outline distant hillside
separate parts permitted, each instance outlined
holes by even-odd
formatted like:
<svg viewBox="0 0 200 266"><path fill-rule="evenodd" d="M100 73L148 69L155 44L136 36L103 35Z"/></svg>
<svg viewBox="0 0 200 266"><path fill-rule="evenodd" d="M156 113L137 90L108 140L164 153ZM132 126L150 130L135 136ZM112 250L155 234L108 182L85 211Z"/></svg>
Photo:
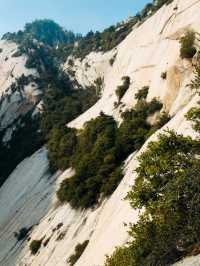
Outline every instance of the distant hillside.
<svg viewBox="0 0 200 266"><path fill-rule="evenodd" d="M59 25L53 21L48 19L43 19L45 20L35 20L34 22L26 24L24 29L22 32L21 30L16 33L6 33L2 38L2 39L7 40L11 40L21 44L24 41L28 39L31 40L36 40L43 43L43 44L53 46L51 47L56 46L60 44L68 44L73 43L82 36L77 34L77 35L70 31L65 30Z"/></svg>

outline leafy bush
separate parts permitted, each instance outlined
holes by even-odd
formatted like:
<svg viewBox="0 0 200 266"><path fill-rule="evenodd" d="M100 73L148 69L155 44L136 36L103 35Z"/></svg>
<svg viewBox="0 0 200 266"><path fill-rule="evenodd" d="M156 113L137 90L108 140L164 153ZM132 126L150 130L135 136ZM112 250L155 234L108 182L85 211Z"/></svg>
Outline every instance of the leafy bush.
<svg viewBox="0 0 200 266"><path fill-rule="evenodd" d="M162 72L161 74L161 78L165 80L167 77L167 72Z"/></svg>
<svg viewBox="0 0 200 266"><path fill-rule="evenodd" d="M196 53L196 48L194 46L195 37L195 33L193 31L189 31L184 35L186 36L182 37L180 41L181 45L180 54L181 58L185 58L188 59L193 58L193 57Z"/></svg>
<svg viewBox="0 0 200 266"><path fill-rule="evenodd" d="M20 232L15 232L14 235L18 242L19 241L20 241L26 238L28 234L30 229L28 229L25 227L22 228L18 231Z"/></svg>
<svg viewBox="0 0 200 266"><path fill-rule="evenodd" d="M190 109L190 111L188 112L186 116L188 120L192 121L193 123L193 128L198 132L200 132L200 109L199 107L195 107L194 108Z"/></svg>
<svg viewBox="0 0 200 266"><path fill-rule="evenodd" d="M109 62L112 67L115 61L114 57L113 59L112 57L109 61Z"/></svg>
<svg viewBox="0 0 200 266"><path fill-rule="evenodd" d="M200 59L199 55L200 55L198 51L197 61L198 59L197 63L198 62L195 66L194 75L194 77L190 84L190 88L199 94L200 94L200 89L199 91L200 85L200 65L199 61Z"/></svg>
<svg viewBox="0 0 200 266"><path fill-rule="evenodd" d="M53 170L59 169L64 170L69 167L70 167L70 160L75 151L77 139L76 135L76 131L74 129L70 129L65 127L60 127L62 128L53 128L50 132L48 136L47 148L48 150L48 156L50 163L52 171Z"/></svg>
<svg viewBox="0 0 200 266"><path fill-rule="evenodd" d="M157 8L161 8L163 5L167 4L167 5L173 2L173 0L154 0L155 4Z"/></svg>
<svg viewBox="0 0 200 266"><path fill-rule="evenodd" d="M168 113L167 113L164 111L160 113L157 118L155 123L153 125L147 136L147 138L159 129L161 128L169 122L171 118Z"/></svg>
<svg viewBox="0 0 200 266"><path fill-rule="evenodd" d="M158 111L162 108L162 104L155 99L148 103L143 100L138 101L138 102L133 110L122 113L123 121L119 128L113 118L102 113L100 116L85 124L85 128L77 135L77 143L75 152L71 157L71 164L77 173L72 177L63 181L57 193L58 199L62 202L67 201L75 208L87 208L97 204L100 198L108 196L115 190L122 178L122 168L123 162L129 154L141 147L145 141L148 135L151 131L152 127L147 121L148 116ZM59 149L59 144L55 143L55 147ZM60 153L58 150L58 156Z"/></svg>
<svg viewBox="0 0 200 266"><path fill-rule="evenodd" d="M83 253L85 249L89 243L89 240L87 240L81 244L78 244L75 248L75 253L69 257L71 258L68 259L68 261L70 265L71 266L75 265L75 264L81 256Z"/></svg>
<svg viewBox="0 0 200 266"><path fill-rule="evenodd" d="M107 256L105 264L105 266L135 266L133 265L131 257L132 257L131 250L127 248L119 247L117 248L116 248L112 255L113 256Z"/></svg>
<svg viewBox="0 0 200 266"><path fill-rule="evenodd" d="M147 103L146 101L142 100L138 101L138 102L135 107L135 108L130 111L127 111L122 114L123 120L123 121L119 128L116 143L117 146L119 151L118 152L123 159L125 159L129 154L135 150L139 149L143 144L149 135L152 129L152 127L147 121L148 116L151 115L156 112L161 110L162 106L160 102L155 99L154 98L151 102Z"/></svg>
<svg viewBox="0 0 200 266"><path fill-rule="evenodd" d="M112 67L116 59L117 55L117 53L115 53L112 58L110 58L109 62Z"/></svg>
<svg viewBox="0 0 200 266"><path fill-rule="evenodd" d="M62 183L60 188L57 193L58 197L61 201L65 200L70 202L72 206L76 208L79 207L86 208L91 206L97 203L99 196L101 192L101 187L114 178L110 176L115 169L114 153L113 149L115 142L115 138L117 127L116 123L113 118L105 115L101 113L101 116L87 123L84 130L78 135L78 139L77 144L76 151L72 159L72 164L76 171L76 175L70 179L66 180Z"/></svg>
<svg viewBox="0 0 200 266"><path fill-rule="evenodd" d="M33 240L30 244L29 248L30 247L31 254L35 255L35 253L36 255L41 246L42 242L42 240Z"/></svg>
<svg viewBox="0 0 200 266"><path fill-rule="evenodd" d="M200 242L199 236L200 226L197 219L200 209L200 188L199 184L200 180L199 142L172 132L168 132L160 136L158 141L150 143L147 150L140 156L139 160L140 164L136 171L138 175L136 179L135 184L128 195L132 207L138 209L144 209L143 215L141 214L138 223L130 227L130 235L132 239L128 246L123 248L118 248L112 256L107 259L106 266L115 266L128 265L132 266L143 265L170 265L185 255L188 249Z"/></svg>
<svg viewBox="0 0 200 266"><path fill-rule="evenodd" d="M140 100L145 100L147 97L149 89L149 86L144 86L143 88L138 91L135 95L135 99Z"/></svg>
<svg viewBox="0 0 200 266"><path fill-rule="evenodd" d="M130 83L130 77L126 76L125 76L123 77L122 78L123 84L117 87L116 94L118 97L118 102L120 102L120 101L125 94L128 89L129 89Z"/></svg>

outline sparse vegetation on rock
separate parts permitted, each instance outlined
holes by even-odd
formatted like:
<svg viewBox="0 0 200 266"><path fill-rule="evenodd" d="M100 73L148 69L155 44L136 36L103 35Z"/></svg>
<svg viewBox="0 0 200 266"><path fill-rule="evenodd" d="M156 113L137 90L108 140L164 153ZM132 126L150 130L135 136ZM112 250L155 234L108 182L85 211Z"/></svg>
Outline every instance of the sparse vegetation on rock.
<svg viewBox="0 0 200 266"><path fill-rule="evenodd" d="M181 39L180 41L181 45L180 54L181 58L191 59L195 55L197 50L196 49L194 45L195 37L195 33L192 31L188 31Z"/></svg>
<svg viewBox="0 0 200 266"><path fill-rule="evenodd" d="M42 240L33 240L30 244L30 250L32 255L36 255L40 248L42 243Z"/></svg>
<svg viewBox="0 0 200 266"><path fill-rule="evenodd" d="M15 232L14 235L18 242L19 241L24 240L28 235L28 234L30 230L31 229L29 229L25 227L22 228L18 231L20 232Z"/></svg>
<svg viewBox="0 0 200 266"><path fill-rule="evenodd" d="M116 92L116 94L118 98L118 102L120 102L122 98L125 94L128 89L129 89L130 83L130 78L131 77L126 76L122 77L123 84L117 87Z"/></svg>
<svg viewBox="0 0 200 266"><path fill-rule="evenodd" d="M167 131L160 135L158 141L149 143L148 148L139 157L139 165L136 170L137 175L132 190L128 193L127 198L134 209L143 210L137 223L130 226L129 232L131 239L127 246L117 248L111 257L107 257L106 266L115 266L128 265L132 266L145 265L171 265L189 254L199 254L199 239L200 225L198 221L200 207L200 138L194 139L180 135L172 131ZM193 122L194 129L199 133L200 131L200 109L199 106L190 110L186 115L187 119ZM194 79L192 82L191 87L199 93L199 78L200 74L198 71L199 67L197 65ZM165 114L163 117L165 123L167 118Z"/></svg>
<svg viewBox="0 0 200 266"><path fill-rule="evenodd" d="M135 95L135 99L140 100L145 100L147 97L149 89L149 86L144 86L143 88L138 91Z"/></svg>
<svg viewBox="0 0 200 266"><path fill-rule="evenodd" d="M76 265L75 264L81 256L89 243L89 240L87 240L85 241L81 244L78 244L75 248L75 253L69 257L68 262L70 266Z"/></svg>
<svg viewBox="0 0 200 266"><path fill-rule="evenodd" d="M161 77L164 81L167 77L167 72L166 71L161 73Z"/></svg>
<svg viewBox="0 0 200 266"><path fill-rule="evenodd" d="M110 58L109 62L112 67L116 59L117 55L117 53L115 53L112 58Z"/></svg>
<svg viewBox="0 0 200 266"><path fill-rule="evenodd" d="M107 259L106 266L131 265L131 266L142 265L170 265L178 259L184 256L189 248L193 245L199 242L198 235L200 228L196 218L200 208L199 199L200 163L197 157L199 154L199 141L195 141L188 137L184 137L173 132L168 132L165 134L161 135L158 141L149 144L148 148L139 158L140 166L136 169L137 177L134 186L128 195L128 198L133 208L140 209L145 208L145 211L141 214L138 223L131 226L130 231L131 241L127 247L117 249L113 255Z"/></svg>
<svg viewBox="0 0 200 266"><path fill-rule="evenodd" d="M113 118L102 113L100 116L86 123L85 127L77 136L75 151L71 156L71 165L77 173L72 177L63 181L57 193L58 199L62 202L68 201L74 208L88 208L98 203L99 199L110 195L116 188L123 176L122 171L123 162L127 157L131 153L140 148L145 141L148 135L156 128L162 125L162 123L166 119L156 125L152 126L147 122L147 118L156 112L161 110L162 105L158 100L154 99L148 103L142 98L141 98L133 109L122 114L123 121L119 128ZM57 148L59 154L59 145L55 145ZM66 158L65 153L61 157Z"/></svg>

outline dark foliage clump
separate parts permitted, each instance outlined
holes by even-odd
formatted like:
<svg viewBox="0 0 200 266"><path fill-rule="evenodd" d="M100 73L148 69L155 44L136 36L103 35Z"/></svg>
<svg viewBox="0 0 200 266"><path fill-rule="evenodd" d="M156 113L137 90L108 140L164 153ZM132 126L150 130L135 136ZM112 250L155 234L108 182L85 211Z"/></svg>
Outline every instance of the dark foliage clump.
<svg viewBox="0 0 200 266"><path fill-rule="evenodd" d="M118 98L118 102L120 102L120 101L125 94L128 89L129 89L130 83L130 77L126 76L125 76L122 78L123 84L117 87L116 94Z"/></svg>
<svg viewBox="0 0 200 266"><path fill-rule="evenodd" d="M161 78L165 80L167 77L167 72L162 72L161 74Z"/></svg>
<svg viewBox="0 0 200 266"><path fill-rule="evenodd" d="M117 53L115 53L112 58L110 58L109 62L112 67L116 59L117 55Z"/></svg>
<svg viewBox="0 0 200 266"><path fill-rule="evenodd" d="M144 86L143 88L138 91L135 95L135 99L140 100L145 100L147 97L149 89L149 86Z"/></svg>
<svg viewBox="0 0 200 266"><path fill-rule="evenodd" d="M37 254L37 253L39 250L41 246L42 242L42 240L33 240L30 244L29 248L30 247L31 254L33 255Z"/></svg>
<svg viewBox="0 0 200 266"><path fill-rule="evenodd" d="M121 266L158 265L162 266L171 265L177 261L188 255L199 255L200 231L199 215L200 211L200 143L199 137L195 139L178 134L173 131L168 131L159 136L158 141L149 143L146 151L139 156L139 165L136 170L137 175L134 186L128 194L127 198L130 202L133 208L143 210L137 223L130 226L129 233L132 239L126 247L120 247L116 249L112 256L108 257L105 266ZM200 131L200 109L199 106L190 110L186 115L187 119L193 122L194 129L199 133ZM199 93L199 65L197 65L194 79L190 86ZM165 113L161 114L160 125L164 123L169 119Z"/></svg>
<svg viewBox="0 0 200 266"><path fill-rule="evenodd" d="M69 257L68 262L70 266L76 265L75 264L81 256L89 243L89 240L87 240L85 241L81 244L78 244L75 248L75 253Z"/></svg>
<svg viewBox="0 0 200 266"><path fill-rule="evenodd" d="M48 136L47 148L48 150L48 156L50 163L51 168L53 171L57 169L64 170L71 166L70 165L71 156L74 154L77 142L76 131L73 129L69 129L65 127L62 127L58 128L54 127L50 132Z"/></svg>
<svg viewBox="0 0 200 266"><path fill-rule="evenodd" d="M141 213L138 223L130 227L130 233L132 240L127 247L117 249L113 255L107 259L106 266L131 265L131 266L144 265L170 265L185 255L189 249L200 241L199 236L200 228L197 217L200 210L200 200L199 196L200 188L199 183L200 179L199 146L199 142L172 132L168 132L161 136L157 142L150 143L147 150L139 158L140 166L136 169L137 177L134 186L128 196L128 198L133 208L140 209L146 208L142 215Z"/></svg>
<svg viewBox="0 0 200 266"><path fill-rule="evenodd" d="M61 201L69 201L73 207L77 208L78 207L86 208L96 204L101 193L106 193L105 183L112 181L113 177L112 175L115 169L115 160L113 147L115 143L115 138L117 127L116 123L112 117L101 114L101 116L87 123L84 130L79 135L75 153L72 159L72 164L76 171L76 175L71 178L64 181L57 193L58 197ZM101 190L104 186L104 191Z"/></svg>
<svg viewBox="0 0 200 266"><path fill-rule="evenodd" d="M27 239L28 234L30 230L30 227L29 229L25 227L22 228L18 231L20 232L15 232L14 235L18 242L19 241L24 240L26 237Z"/></svg>
<svg viewBox="0 0 200 266"><path fill-rule="evenodd" d="M3 142L4 131L1 132L0 139L1 139L0 146L0 162L1 160L0 167L0 187L15 168L22 160L31 155L41 147L44 142L42 137L40 131L38 131L39 125L39 117L32 118L32 112L30 112L20 119L20 123L13 132L11 140L6 143Z"/></svg>
<svg viewBox="0 0 200 266"><path fill-rule="evenodd" d="M156 6L157 8L161 8L162 6L166 4L167 5L173 2L173 0L154 0L154 4L156 1Z"/></svg>
<svg viewBox="0 0 200 266"><path fill-rule="evenodd" d="M70 150L71 159L69 160L70 156L66 158L67 152L62 153L63 149L65 152L65 144L58 152L61 138L58 131L56 131L59 137L56 137L59 141L52 141L55 146L56 153L62 157L57 159L62 163L67 160L67 164L75 168L76 174L72 177L63 181L57 193L58 199L62 202L67 201L75 208L87 208L97 204L99 200L103 197L109 196L116 188L122 178L122 169L123 161L134 151L140 148L151 133L153 127L147 122L147 118L156 112L161 110L162 104L155 99L148 103L143 99L138 101L138 102L133 110L122 113L123 121L119 128L113 118L102 113L98 118L92 120L86 124L84 129L77 135L75 151ZM71 148L71 142L66 131L66 139L69 138ZM156 125L158 126L163 123L161 122ZM66 145L68 145L67 140Z"/></svg>
<svg viewBox="0 0 200 266"><path fill-rule="evenodd" d="M188 59L193 58L193 57L196 53L196 48L194 47L195 37L195 33L193 31L189 31L184 35L186 36L182 37L180 41L181 45L180 54L181 58L185 58Z"/></svg>
<svg viewBox="0 0 200 266"><path fill-rule="evenodd" d="M122 158L126 158L131 152L140 148L147 138L153 127L147 122L147 118L151 115L158 111L162 110L162 105L158 100L154 99L149 103L144 100L142 100L138 101L138 102L133 110L124 112L122 115L123 119L123 121L118 131L117 140L118 152Z"/></svg>

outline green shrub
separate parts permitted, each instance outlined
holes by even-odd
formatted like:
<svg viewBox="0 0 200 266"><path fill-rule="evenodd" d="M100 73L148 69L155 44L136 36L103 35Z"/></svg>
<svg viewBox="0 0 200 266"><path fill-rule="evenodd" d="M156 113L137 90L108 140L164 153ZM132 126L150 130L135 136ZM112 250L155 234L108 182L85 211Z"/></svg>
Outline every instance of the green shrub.
<svg viewBox="0 0 200 266"><path fill-rule="evenodd" d="M41 246L42 242L42 240L33 240L30 244L30 248L31 254L35 255L35 253L36 255Z"/></svg>
<svg viewBox="0 0 200 266"><path fill-rule="evenodd" d="M167 5L173 2L175 0L154 0L155 4L156 2L156 7L160 8L164 5L167 4Z"/></svg>
<svg viewBox="0 0 200 266"><path fill-rule="evenodd" d="M117 53L115 53L112 58L110 58L109 62L112 67L116 59Z"/></svg>
<svg viewBox="0 0 200 266"><path fill-rule="evenodd" d="M164 111L163 112L162 111L160 115L159 115L155 125L157 128L158 129L162 127L169 122L171 118L169 114Z"/></svg>
<svg viewBox="0 0 200 266"><path fill-rule="evenodd" d="M167 72L162 72L161 74L161 78L165 80L167 77Z"/></svg>
<svg viewBox="0 0 200 266"><path fill-rule="evenodd" d="M28 229L25 227L22 228L18 231L20 232L15 232L14 235L16 237L17 241L20 241L26 238L28 234L30 229Z"/></svg>
<svg viewBox="0 0 200 266"><path fill-rule="evenodd" d="M77 143L76 150L74 154L71 159L72 161L72 166L75 168L76 172L75 176L67 180L63 181L57 193L58 198L62 201L69 201L73 207L77 208L78 207L86 208L91 206L97 203L99 196L101 192L101 187L106 183L111 181L113 177L109 177L115 169L114 152L113 148L115 144L115 138L117 127L117 125L113 118L102 114L97 118L92 120L85 125L85 129L79 133ZM112 163L107 159L109 156L114 159Z"/></svg>
<svg viewBox="0 0 200 266"><path fill-rule="evenodd" d="M198 132L200 132L200 109L199 107L195 107L194 108L190 109L190 111L188 112L186 116L188 120L192 121L193 123L193 128Z"/></svg>
<svg viewBox="0 0 200 266"><path fill-rule="evenodd" d="M85 128L78 133L76 148L72 153L70 165L72 165L76 172L74 176L69 179L64 180L61 184L57 192L58 199L62 202L68 201L73 208L88 208L98 203L99 199L110 195L117 187L123 177L122 170L123 161L133 152L141 147L145 141L148 135L151 131L152 127L147 121L148 116L158 111L162 108L162 104L155 99L154 99L148 103L143 100L138 101L135 108L122 114L123 121L119 128L113 118L102 113L97 118L92 120L85 124ZM60 148L59 144L63 137L56 137L59 141L57 142L53 142L53 149L55 145L56 155L60 156L60 151L64 159L64 154ZM64 143L67 144L67 139ZM56 157L54 161L56 162Z"/></svg>
<svg viewBox="0 0 200 266"><path fill-rule="evenodd" d="M199 91L200 85L200 69L199 56L199 52L198 55L198 62L195 66L194 75L194 77L190 84L190 88L199 94L200 94L200 89Z"/></svg>
<svg viewBox="0 0 200 266"><path fill-rule="evenodd" d="M138 91L135 95L135 99L140 100L145 100L147 97L149 89L149 86L144 86L143 88Z"/></svg>
<svg viewBox="0 0 200 266"><path fill-rule="evenodd" d="M194 246L200 242L199 234L200 230L200 225L197 218L200 210L200 175L199 142L170 131L160 136L158 141L150 143L147 150L139 157L139 165L136 170L137 174L135 184L129 193L128 198L133 208L138 209L144 209L143 214L141 214L137 223L131 226L129 232L132 239L126 247L117 249L112 256L107 258L106 266L117 266L126 265L130 266L147 265L171 265L185 255Z"/></svg>
<svg viewBox="0 0 200 266"><path fill-rule="evenodd" d="M136 105L135 108L130 111L127 111L122 114L123 121L119 128L116 142L116 146L117 146L119 151L118 152L121 156L121 157L125 159L129 154L135 150L139 149L143 144L149 135L153 127L147 122L147 119L149 115L151 115L156 112L161 110L162 106L160 102L155 99L154 98L151 102L147 103L147 102L143 100L139 100Z"/></svg>
<svg viewBox="0 0 200 266"><path fill-rule="evenodd" d="M180 41L181 45L180 54L181 58L185 58L188 59L193 58L193 57L196 53L196 48L194 47L195 37L195 33L193 31L189 31L184 35L186 36L182 37Z"/></svg>
<svg viewBox="0 0 200 266"><path fill-rule="evenodd" d="M115 61L114 57L113 59L112 57L109 61L109 62L112 67Z"/></svg>
<svg viewBox="0 0 200 266"><path fill-rule="evenodd" d="M116 94L118 98L118 102L120 102L120 101L125 94L128 89L129 89L130 83L130 77L126 76L125 76L122 78L123 84L117 87Z"/></svg>
<svg viewBox="0 0 200 266"><path fill-rule="evenodd" d="M169 122L171 118L168 113L167 114L164 110L164 112L161 112L158 116L156 121L153 125L151 129L148 133L146 137L147 138L148 138L159 129L161 128Z"/></svg>
<svg viewBox="0 0 200 266"><path fill-rule="evenodd" d="M68 65L72 67L74 66L74 61L71 59L68 60Z"/></svg>
<svg viewBox="0 0 200 266"><path fill-rule="evenodd" d="M47 145L48 152L48 156L52 170L58 170L56 169L64 170L70 167L70 160L75 151L77 141L76 132L74 129L70 129L65 127L60 127L62 128L53 128L50 132L48 137L49 139Z"/></svg>
<svg viewBox="0 0 200 266"><path fill-rule="evenodd" d="M95 103L96 103L100 96L99 93L99 87L98 89L95 87L83 89L78 90L78 89L72 92L71 89L71 85L67 85L64 92L62 87L60 90L55 87L50 87L47 89L45 91L43 99L43 112L41 116L41 128L43 133L46 138L51 130L56 127L57 128L63 127L69 122L85 111L89 108Z"/></svg>
<svg viewBox="0 0 200 266"><path fill-rule="evenodd" d="M103 195L107 196L111 195L113 191L117 188L117 186L122 179L123 177L122 171L120 167L117 168L108 176L108 180L102 184L101 191L103 194Z"/></svg>
<svg viewBox="0 0 200 266"><path fill-rule="evenodd" d="M70 265L71 266L75 265L75 264L81 256L83 253L85 249L89 243L89 240L87 240L81 244L78 244L75 248L75 253L69 257L68 262Z"/></svg>

